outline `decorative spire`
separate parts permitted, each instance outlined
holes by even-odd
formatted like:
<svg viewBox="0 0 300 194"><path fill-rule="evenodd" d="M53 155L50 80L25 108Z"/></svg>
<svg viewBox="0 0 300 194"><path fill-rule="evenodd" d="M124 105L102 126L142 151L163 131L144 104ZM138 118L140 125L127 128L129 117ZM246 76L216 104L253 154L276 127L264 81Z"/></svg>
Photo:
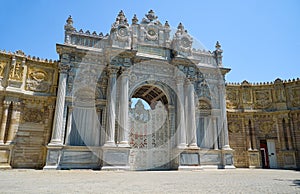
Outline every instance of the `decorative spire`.
<svg viewBox="0 0 300 194"><path fill-rule="evenodd" d="M118 20L119 24L127 24L127 18L126 18L124 13L123 10L121 10L118 15L116 19L117 22Z"/></svg>
<svg viewBox="0 0 300 194"><path fill-rule="evenodd" d="M220 41L217 41L215 46L216 50L214 52L217 62L218 67L219 66L222 66L222 57L223 49L222 51L221 46L219 42Z"/></svg>
<svg viewBox="0 0 300 194"><path fill-rule="evenodd" d="M135 13L132 19L132 24L137 24L138 23L138 19L136 15Z"/></svg>
<svg viewBox="0 0 300 194"><path fill-rule="evenodd" d="M73 25L73 20L71 15L69 15L68 19L66 21L68 25Z"/></svg>
<svg viewBox="0 0 300 194"><path fill-rule="evenodd" d="M168 28L171 26L169 24L167 20L165 23L165 27Z"/></svg>
<svg viewBox="0 0 300 194"><path fill-rule="evenodd" d="M114 22L112 26L112 30L114 29L118 29L116 28L120 25L124 25L129 26L129 24L127 22L127 18L126 18L124 13L123 10L121 10L118 15L115 22Z"/></svg>
<svg viewBox="0 0 300 194"><path fill-rule="evenodd" d="M215 46L216 50L220 50L221 46L219 42L220 41L217 41Z"/></svg>
<svg viewBox="0 0 300 194"><path fill-rule="evenodd" d="M74 31L75 29L73 26L73 20L71 15L70 14L67 20L66 21L66 25L65 23L64 29L67 31Z"/></svg>
<svg viewBox="0 0 300 194"><path fill-rule="evenodd" d="M180 22L177 28L178 30L183 31L184 31L184 27L182 23Z"/></svg>
<svg viewBox="0 0 300 194"><path fill-rule="evenodd" d="M153 10L152 9L147 13L149 14L145 14L146 18L151 22L157 19L158 18L155 14Z"/></svg>

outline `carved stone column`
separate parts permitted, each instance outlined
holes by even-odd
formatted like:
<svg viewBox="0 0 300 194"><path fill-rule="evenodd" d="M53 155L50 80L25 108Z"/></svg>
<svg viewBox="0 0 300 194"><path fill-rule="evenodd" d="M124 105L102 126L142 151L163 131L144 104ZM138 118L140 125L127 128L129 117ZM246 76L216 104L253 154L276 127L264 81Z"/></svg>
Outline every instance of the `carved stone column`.
<svg viewBox="0 0 300 194"><path fill-rule="evenodd" d="M4 137L5 135L8 116L8 111L10 103L9 101L3 101L3 107L2 118L2 122L0 130L0 144L4 144Z"/></svg>
<svg viewBox="0 0 300 194"><path fill-rule="evenodd" d="M70 141L70 136L72 125L72 118L73 110L73 106L68 106L68 113L67 122L67 126L65 138L65 145L69 145Z"/></svg>
<svg viewBox="0 0 300 194"><path fill-rule="evenodd" d="M119 114L120 134L120 145L118 146L125 147L130 147L128 143L128 139L129 127L128 129L129 123L129 98L128 89L129 85L128 80L128 76L129 72L127 71L123 71L121 75L120 90L119 109Z"/></svg>
<svg viewBox="0 0 300 194"><path fill-rule="evenodd" d="M64 128L63 123L63 117L65 102L66 91L67 77L68 70L70 69L70 65L69 64L59 63L59 74L60 72L59 79L59 83L57 95L55 112L53 128L52 135L52 137L49 145L62 145L63 143L63 138L62 136Z"/></svg>
<svg viewBox="0 0 300 194"><path fill-rule="evenodd" d="M282 150L286 150L286 145L284 132L282 119L280 117L277 122L277 123L279 127L279 131L281 144L281 148Z"/></svg>
<svg viewBox="0 0 300 194"><path fill-rule="evenodd" d="M225 89L225 85L223 82L220 86L219 84L220 97L220 101L221 115L222 122L221 120L222 125L221 128L223 136L223 144L222 149L231 149L229 145L229 141L228 128L227 119L226 104Z"/></svg>
<svg viewBox="0 0 300 194"><path fill-rule="evenodd" d="M214 117L212 118L213 122L213 141L214 149L217 150L218 150L218 138L217 125L217 121L216 117Z"/></svg>
<svg viewBox="0 0 300 194"><path fill-rule="evenodd" d="M257 150L257 144L256 137L255 122L253 118L251 121L251 128L252 132L251 135L252 133L251 139L252 137L252 148L255 150Z"/></svg>
<svg viewBox="0 0 300 194"><path fill-rule="evenodd" d="M184 148L187 146L186 141L186 130L185 125L186 127L185 120L185 115L184 106L185 108L184 101L184 87L183 89L184 78L182 77L178 77L176 81L177 81L177 130L178 140L177 145L180 148Z"/></svg>
<svg viewBox="0 0 300 194"><path fill-rule="evenodd" d="M116 91L116 83L117 71L119 71L115 68L110 68L109 71L109 77L107 93L107 111L106 134L106 141L104 145L104 146L113 147L115 146L115 139L114 141L115 135L115 115Z"/></svg>
<svg viewBox="0 0 300 194"><path fill-rule="evenodd" d="M243 121L243 126L245 126L246 141L247 141L248 150L252 150L252 145L251 141L252 143L251 136L251 131L248 120L247 118L245 122L243 118L244 123Z"/></svg>
<svg viewBox="0 0 300 194"><path fill-rule="evenodd" d="M285 134L287 134L288 146L289 150L292 150L293 149L292 140L291 134L291 130L289 126L290 126L289 123L290 123L289 120L291 119L287 118L284 120L286 120L286 124L284 125L286 125L286 129L287 133Z"/></svg>
<svg viewBox="0 0 300 194"><path fill-rule="evenodd" d="M186 120L188 128L187 129L189 133L188 137L188 141L189 147L195 148L199 147L197 146L196 135L196 125L195 110L194 87L190 80L189 82L188 80L187 85L186 92L185 92L187 96L186 99L186 104L185 104L187 108L186 115Z"/></svg>
<svg viewBox="0 0 300 194"><path fill-rule="evenodd" d="M19 113L20 106L20 102L13 102L11 118L10 124L9 128L8 133L6 144L8 144L12 143L15 137L16 133L18 129L20 116L20 111Z"/></svg>

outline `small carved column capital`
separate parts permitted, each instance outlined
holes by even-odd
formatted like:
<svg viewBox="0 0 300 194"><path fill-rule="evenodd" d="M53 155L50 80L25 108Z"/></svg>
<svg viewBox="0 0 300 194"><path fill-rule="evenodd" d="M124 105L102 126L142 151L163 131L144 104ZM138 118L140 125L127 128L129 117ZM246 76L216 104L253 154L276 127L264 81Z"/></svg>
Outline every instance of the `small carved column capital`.
<svg viewBox="0 0 300 194"><path fill-rule="evenodd" d="M67 74L70 69L70 64L68 64L60 62L58 65L59 73Z"/></svg>

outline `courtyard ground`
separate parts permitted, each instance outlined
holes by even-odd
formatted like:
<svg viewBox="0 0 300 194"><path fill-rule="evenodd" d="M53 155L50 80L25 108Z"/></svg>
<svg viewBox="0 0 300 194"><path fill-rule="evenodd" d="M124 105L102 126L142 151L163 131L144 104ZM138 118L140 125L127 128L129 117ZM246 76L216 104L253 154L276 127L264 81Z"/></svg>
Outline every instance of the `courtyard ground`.
<svg viewBox="0 0 300 194"><path fill-rule="evenodd" d="M282 170L248 169L214 170L188 171L143 171L139 172L123 171L108 171L76 170L49 171L37 170L13 169L15 170L0 170L0 193L94 193L300 193L300 171Z"/></svg>

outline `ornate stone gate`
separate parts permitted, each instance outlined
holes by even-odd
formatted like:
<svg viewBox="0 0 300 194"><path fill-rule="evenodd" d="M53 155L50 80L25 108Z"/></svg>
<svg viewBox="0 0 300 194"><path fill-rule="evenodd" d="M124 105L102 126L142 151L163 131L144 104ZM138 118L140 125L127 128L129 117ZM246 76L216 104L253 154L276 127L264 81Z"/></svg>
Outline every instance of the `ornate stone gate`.
<svg viewBox="0 0 300 194"><path fill-rule="evenodd" d="M217 168L232 167L233 162L232 151L229 146L225 102L225 87L224 76L230 70L222 67L222 51L218 42L214 52L193 48L193 39L180 22L174 35L171 31L169 23L161 24L154 12L150 10L139 24L137 17L133 17L131 26L121 10L111 28L110 34L104 35L81 30L77 31L73 26L73 19L69 17L65 26L65 44L57 44L57 51L60 56L59 68L60 72L58 89L51 142L47 146L47 163L44 169L77 168L125 169L138 170L161 169L183 169L211 167ZM143 99L151 106L151 110L145 110L139 101L134 109L130 109L130 97Z"/></svg>

